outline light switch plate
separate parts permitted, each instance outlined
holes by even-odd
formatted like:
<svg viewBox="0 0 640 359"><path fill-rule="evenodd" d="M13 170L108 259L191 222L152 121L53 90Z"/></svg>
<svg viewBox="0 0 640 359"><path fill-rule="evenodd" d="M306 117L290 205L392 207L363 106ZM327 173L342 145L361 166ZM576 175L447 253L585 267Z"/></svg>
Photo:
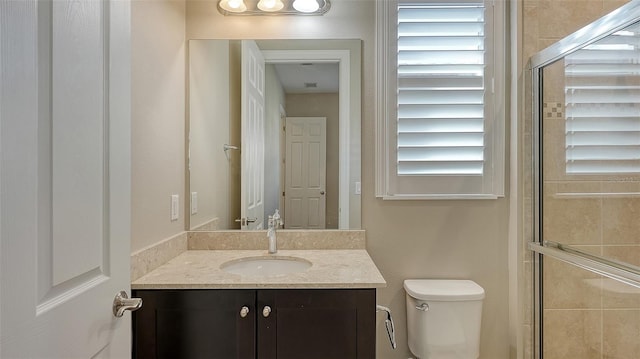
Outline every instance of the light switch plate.
<svg viewBox="0 0 640 359"><path fill-rule="evenodd" d="M198 207L197 192L191 192L191 215L194 215L198 213Z"/></svg>
<svg viewBox="0 0 640 359"><path fill-rule="evenodd" d="M356 195L360 195L361 193L361 182L355 182L355 193Z"/></svg>
<svg viewBox="0 0 640 359"><path fill-rule="evenodd" d="M178 220L179 216L179 195L175 194L176 195L171 195L171 200L170 215L171 221L173 221Z"/></svg>

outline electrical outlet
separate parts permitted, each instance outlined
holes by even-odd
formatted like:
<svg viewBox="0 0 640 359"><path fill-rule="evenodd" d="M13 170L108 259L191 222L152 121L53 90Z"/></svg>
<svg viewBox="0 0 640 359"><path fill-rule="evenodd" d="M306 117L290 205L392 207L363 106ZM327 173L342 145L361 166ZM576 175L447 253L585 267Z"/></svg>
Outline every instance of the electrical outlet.
<svg viewBox="0 0 640 359"><path fill-rule="evenodd" d="M171 195L171 200L170 215L171 221L173 221L178 220L179 216L179 195L175 194L177 195Z"/></svg>
<svg viewBox="0 0 640 359"><path fill-rule="evenodd" d="M198 213L198 209L197 192L191 192L191 215L194 215Z"/></svg>

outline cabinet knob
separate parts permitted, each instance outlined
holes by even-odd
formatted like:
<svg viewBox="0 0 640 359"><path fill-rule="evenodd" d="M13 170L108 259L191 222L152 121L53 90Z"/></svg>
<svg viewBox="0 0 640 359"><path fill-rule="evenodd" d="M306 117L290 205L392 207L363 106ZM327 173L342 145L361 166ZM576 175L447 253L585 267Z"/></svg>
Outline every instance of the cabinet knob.
<svg viewBox="0 0 640 359"><path fill-rule="evenodd" d="M240 311L240 315L243 319L244 318L248 315L249 311L249 308L247 306L243 306Z"/></svg>
<svg viewBox="0 0 640 359"><path fill-rule="evenodd" d="M270 307L271 306L265 306L263 309L262 313L265 318L269 316L272 310Z"/></svg>

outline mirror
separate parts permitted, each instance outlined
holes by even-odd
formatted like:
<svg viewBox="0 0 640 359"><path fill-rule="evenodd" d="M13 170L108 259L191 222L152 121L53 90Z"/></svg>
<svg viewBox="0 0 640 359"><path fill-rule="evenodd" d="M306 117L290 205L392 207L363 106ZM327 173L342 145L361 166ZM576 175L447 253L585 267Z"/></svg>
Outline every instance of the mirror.
<svg viewBox="0 0 640 359"><path fill-rule="evenodd" d="M188 185L187 230L261 229L266 227L266 219L278 208L283 218L285 229L357 229L361 228L360 173L361 69L361 40L189 40L188 153L186 178ZM265 65L243 73L243 55L247 59L253 45L257 52L249 63L260 63L255 58L262 57ZM255 101L252 97L251 82L264 89Z"/></svg>

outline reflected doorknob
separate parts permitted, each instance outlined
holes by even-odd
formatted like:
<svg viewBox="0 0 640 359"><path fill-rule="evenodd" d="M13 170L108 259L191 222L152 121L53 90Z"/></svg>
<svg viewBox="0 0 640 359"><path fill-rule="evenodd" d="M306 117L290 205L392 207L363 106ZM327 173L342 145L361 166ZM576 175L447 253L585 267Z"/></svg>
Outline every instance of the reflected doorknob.
<svg viewBox="0 0 640 359"><path fill-rule="evenodd" d="M236 219L235 218L235 222L237 222L241 224L241 226L246 226L250 223L253 223L257 221L257 218L253 218L244 217Z"/></svg>
<svg viewBox="0 0 640 359"><path fill-rule="evenodd" d="M140 309L142 306L142 298L128 298L126 291L121 291L114 297L113 308L113 312L114 316L118 317L122 317L125 311L134 311Z"/></svg>

